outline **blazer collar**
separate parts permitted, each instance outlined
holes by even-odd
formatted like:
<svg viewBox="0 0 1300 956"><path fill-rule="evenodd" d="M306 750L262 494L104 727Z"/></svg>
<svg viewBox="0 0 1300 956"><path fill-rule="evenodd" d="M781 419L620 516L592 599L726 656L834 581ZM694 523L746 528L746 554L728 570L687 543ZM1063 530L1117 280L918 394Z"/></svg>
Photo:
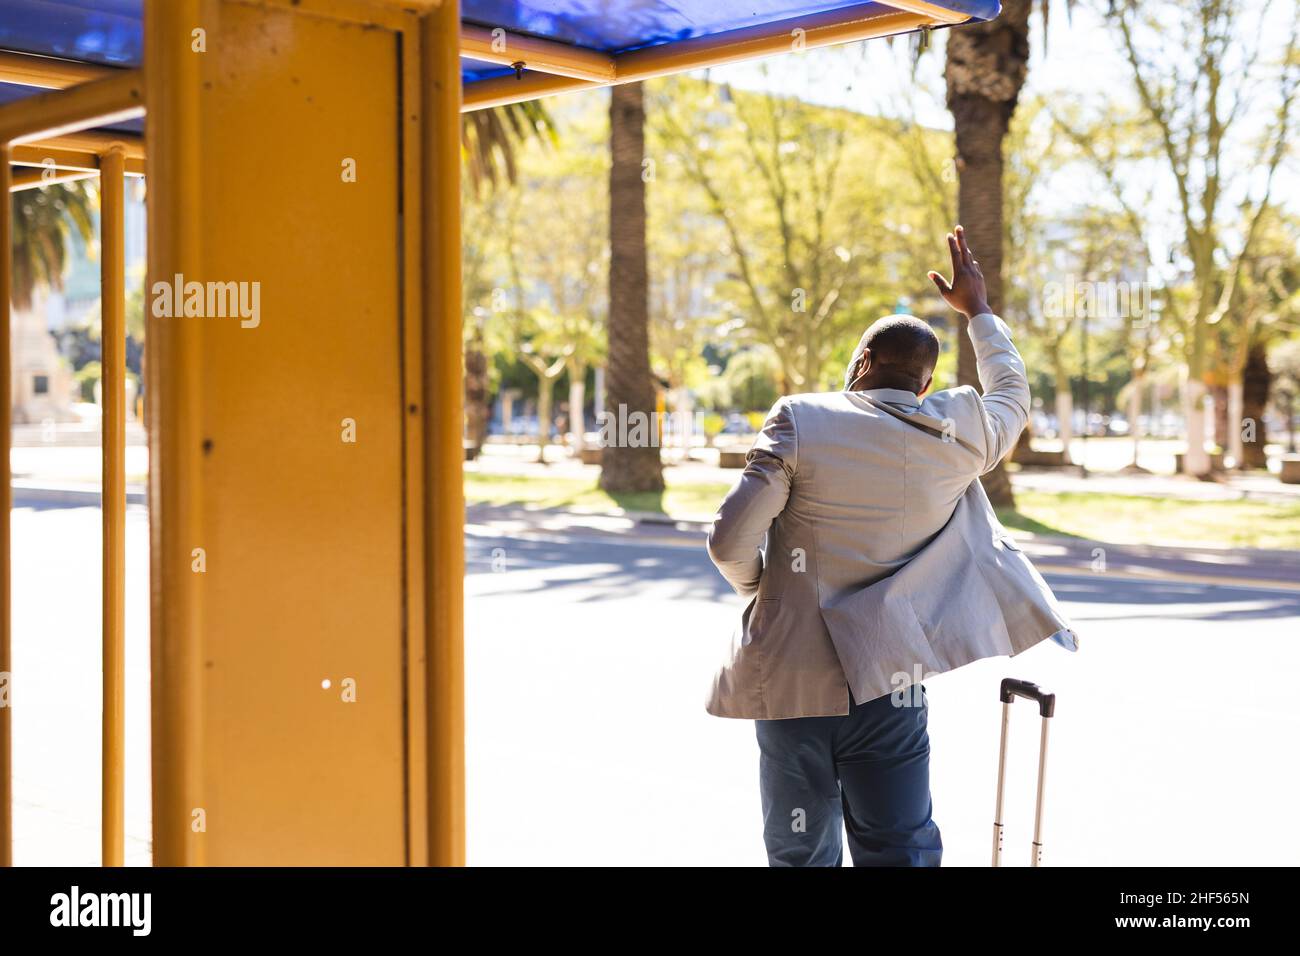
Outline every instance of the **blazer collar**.
<svg viewBox="0 0 1300 956"><path fill-rule="evenodd" d="M919 407L921 403L917 394L904 390L886 388L870 389L863 392L880 401L896 405L904 405L913 408Z"/></svg>

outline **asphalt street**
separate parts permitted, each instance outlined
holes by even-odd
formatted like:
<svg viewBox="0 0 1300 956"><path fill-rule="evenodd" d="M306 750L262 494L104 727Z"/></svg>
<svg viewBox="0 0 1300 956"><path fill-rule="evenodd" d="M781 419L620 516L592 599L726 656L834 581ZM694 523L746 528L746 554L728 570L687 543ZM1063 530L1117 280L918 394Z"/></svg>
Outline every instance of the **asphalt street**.
<svg viewBox="0 0 1300 956"><path fill-rule="evenodd" d="M714 571L697 536L694 542L642 535L509 530L482 524L469 527L468 624L470 861L481 864L542 863L763 864L753 724L710 717L702 709L712 673L723 659L740 602ZM1300 671L1300 591L1224 585L1088 571L1047 576L1083 636L1077 655L1046 642L1014 659L990 659L930 680L933 812L945 838L945 864L988 866L1000 715L997 686L1004 675L1033 680L1059 694L1049 753L1045 862L1084 865L1300 864L1300 821L1286 809L1300 803L1300 700L1293 690ZM1026 702L1013 709L1006 823L1007 865L1028 864L1039 726L1037 711Z"/></svg>

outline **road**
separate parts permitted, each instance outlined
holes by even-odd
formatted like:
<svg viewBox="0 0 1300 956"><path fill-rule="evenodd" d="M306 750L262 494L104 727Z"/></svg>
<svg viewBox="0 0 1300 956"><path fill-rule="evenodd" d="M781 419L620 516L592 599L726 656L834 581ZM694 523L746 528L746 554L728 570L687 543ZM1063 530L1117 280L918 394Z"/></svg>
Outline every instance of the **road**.
<svg viewBox="0 0 1300 956"><path fill-rule="evenodd" d="M467 696L470 862L477 864L763 864L752 723L712 719L702 709L711 674L724 654L738 602L709 565L697 536L664 532L548 531L482 518L467 527ZM1226 586L1105 573L1048 575L1081 631L1083 649L1075 656L1051 645L929 679L935 816L944 834L947 864L987 865L999 714L996 684L1006 674L1036 680L1060 695L1053 731L1045 844L1048 864L1300 864L1300 782L1295 741L1300 730L1300 592L1280 586ZM98 864L99 677L99 513L95 508L17 508L13 514L16 863ZM148 863L148 725L147 526L143 508L128 512L128 863ZM1007 831L1009 863L1028 862L1038 718L1024 703L1014 713Z"/></svg>
<svg viewBox="0 0 1300 956"><path fill-rule="evenodd" d="M720 580L698 543L589 532L552 534L470 526L467 625L471 861L476 863L763 864L753 723L712 718L702 710L710 677L724 655L739 601ZM1108 572L1047 576L1083 636L1077 655L1044 643L1014 660L986 660L929 681L934 812L944 836L946 865L988 865L1000 711L996 688L1003 675L1034 680L1059 694L1051 741L1045 839L1047 863L1087 865L1300 864L1300 819L1285 809L1300 804L1296 738L1300 730L1300 591L1145 580ZM1008 864L1028 863L1039 717L1023 703L1013 711L1006 838Z"/></svg>

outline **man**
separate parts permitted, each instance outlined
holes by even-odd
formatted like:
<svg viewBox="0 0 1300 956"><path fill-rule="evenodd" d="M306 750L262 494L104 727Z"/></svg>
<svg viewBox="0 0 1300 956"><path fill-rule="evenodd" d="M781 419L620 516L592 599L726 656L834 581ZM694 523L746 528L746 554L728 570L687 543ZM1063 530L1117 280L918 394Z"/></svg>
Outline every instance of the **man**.
<svg viewBox="0 0 1300 956"><path fill-rule="evenodd" d="M1024 367L1004 323L989 311L983 278L959 225L949 236L953 281L929 273L947 304L968 318L984 395L966 386L926 396L940 349L928 325L910 316L888 316L866 330L845 375L845 391L791 396L778 400L750 454L744 474L721 505L707 544L712 560L738 593L752 600L745 610L731 661L715 678L709 713L755 720L760 751L760 782L766 847L771 865L840 865L844 827L854 865L939 865L942 848L939 830L931 818L925 688L889 693L921 677L990 654L1014 653L1067 626L1047 598L1037 599L1041 579L1001 575L1013 545L998 526L976 481L1011 450L1028 419L1030 395ZM978 547L999 548L983 572L969 565ZM919 587L898 571L913 561L928 576ZM893 635L903 641L904 622L919 630L912 645L892 647ZM1012 608L1024 605L1042 609L1024 620ZM871 672L887 664L899 667L892 677ZM879 634L870 628L883 620L894 633ZM864 595L883 604L852 605Z"/></svg>

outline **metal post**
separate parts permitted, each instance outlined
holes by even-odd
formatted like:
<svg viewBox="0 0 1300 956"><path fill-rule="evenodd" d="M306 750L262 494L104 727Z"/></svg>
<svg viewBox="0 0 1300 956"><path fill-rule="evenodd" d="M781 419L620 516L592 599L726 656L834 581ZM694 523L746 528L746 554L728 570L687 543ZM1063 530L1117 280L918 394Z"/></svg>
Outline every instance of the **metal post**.
<svg viewBox="0 0 1300 956"><path fill-rule="evenodd" d="M12 368L10 312L12 256L10 249L12 238L12 214L10 148L7 143L0 146L0 250L4 251L0 256L0 436L0 520L0 866L12 866L12 754L11 719L12 705L10 535L10 521L12 501L10 459L12 416Z"/></svg>
<svg viewBox="0 0 1300 956"><path fill-rule="evenodd" d="M125 591L125 321L124 205L125 151L115 147L102 156L100 177L101 223L102 461L103 580L102 603L102 808L101 827L102 865L122 866L124 861L125 693L124 613Z"/></svg>
<svg viewBox="0 0 1300 956"><path fill-rule="evenodd" d="M427 101L425 112L425 333L426 499L426 653L428 709L428 860L431 865L454 866L465 863L465 756L463 611L464 535L463 451L462 442L463 404L459 201L460 191L459 115L461 106L459 1L449 0L425 16L422 43Z"/></svg>
<svg viewBox="0 0 1300 956"><path fill-rule="evenodd" d="M1031 867L1041 867L1042 859L1042 831L1045 779L1050 717L1043 717L1041 721L1042 726L1041 730L1038 779L1035 816L1034 835L1031 853Z"/></svg>
<svg viewBox="0 0 1300 956"><path fill-rule="evenodd" d="M202 763L203 752L201 654L203 626L198 580L190 570L191 549L201 540L202 471L199 399L202 369L199 359L198 326L151 317L146 309L146 413L148 418L151 591L151 736L153 861L158 866L203 865L205 845L192 825L194 811L203 806ZM201 20L198 0L147 0L144 8L146 79L151 106L146 136L150 168L148 207L148 270L151 283L161 277L198 274L200 246L196 211L201 208L198 174L200 149L198 95L201 58L190 52L190 32Z"/></svg>
<svg viewBox="0 0 1300 956"><path fill-rule="evenodd" d="M1011 703L1005 701L1003 705L996 794L995 817L993 835L992 867L999 867L1003 846L1003 826L1002 822L1004 803L1004 789L1008 732L1009 728Z"/></svg>

